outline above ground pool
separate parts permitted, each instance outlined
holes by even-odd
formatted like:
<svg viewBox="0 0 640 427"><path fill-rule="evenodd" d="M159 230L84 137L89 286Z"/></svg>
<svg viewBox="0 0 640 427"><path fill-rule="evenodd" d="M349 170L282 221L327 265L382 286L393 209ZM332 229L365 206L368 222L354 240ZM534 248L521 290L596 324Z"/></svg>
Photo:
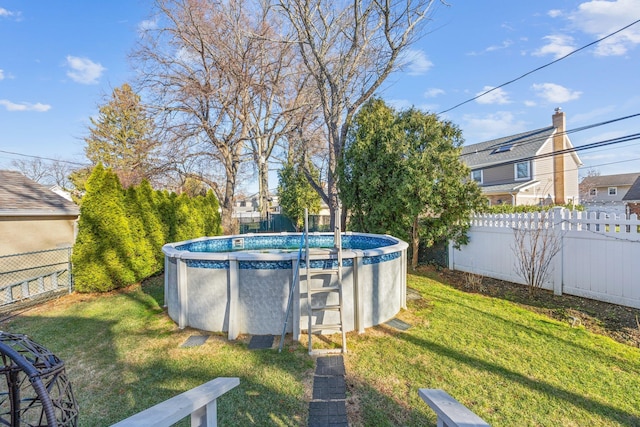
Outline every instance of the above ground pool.
<svg viewBox="0 0 640 427"><path fill-rule="evenodd" d="M165 245L165 302L169 315L181 328L188 327L215 332L227 332L229 339L235 339L240 334L265 335L279 335L283 329L291 285L294 279L299 249L304 237L299 233L251 234L202 238ZM406 243L391 236L348 232L341 235L342 247L342 273L344 330L364 332L365 328L383 323L394 317L401 308L406 308ZM338 262L333 233L309 233L311 279L312 287L327 286L337 279L334 274L318 274L318 270L328 270L337 268ZM296 340L308 323L306 266L303 259L299 267L300 282L293 295L293 307L287 330ZM336 323L337 312L325 312L312 317L312 325L327 325ZM333 304L336 293L313 295L315 305L315 298L325 298L324 304Z"/></svg>

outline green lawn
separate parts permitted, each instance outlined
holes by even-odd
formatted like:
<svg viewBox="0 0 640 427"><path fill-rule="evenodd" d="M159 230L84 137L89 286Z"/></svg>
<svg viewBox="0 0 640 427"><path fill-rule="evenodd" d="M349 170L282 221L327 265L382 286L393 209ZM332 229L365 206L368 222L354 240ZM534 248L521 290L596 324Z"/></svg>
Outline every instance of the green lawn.
<svg viewBox="0 0 640 427"><path fill-rule="evenodd" d="M442 388L494 426L591 426L640 425L640 350L539 315L506 301L463 292L423 276L409 275L409 286L422 294L422 299L409 302L409 308L397 316L413 326L404 333L384 326L368 329L364 335L348 334L349 353L345 356L348 390L348 406L354 425L381 426L412 426L435 425L435 415L418 397L417 388ZM217 401L220 425L305 425L314 365L304 346L288 344L281 355L275 350L248 351L245 339L230 343L216 333L201 347L183 348L179 347L195 330L179 330L157 304L162 301L162 278L157 278L124 292L98 296L71 295L43 308L29 311L0 326L3 330L26 334L64 359L81 411L79 426L105 426L218 376L240 376L240 385Z"/></svg>

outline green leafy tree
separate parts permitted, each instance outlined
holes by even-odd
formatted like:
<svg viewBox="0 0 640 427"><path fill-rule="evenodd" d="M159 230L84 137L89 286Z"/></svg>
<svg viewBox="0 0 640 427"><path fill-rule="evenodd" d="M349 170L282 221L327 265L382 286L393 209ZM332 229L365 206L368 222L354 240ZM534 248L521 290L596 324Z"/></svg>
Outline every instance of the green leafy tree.
<svg viewBox="0 0 640 427"><path fill-rule="evenodd" d="M288 161L278 173L279 183L278 187L279 203L285 216L289 218L299 231L304 225L304 209L307 208L309 213L316 214L320 211L320 197L310 184L303 170L292 161ZM314 179L319 179L319 172L310 165L309 166L312 174L314 174Z"/></svg>
<svg viewBox="0 0 640 427"><path fill-rule="evenodd" d="M144 178L149 179L153 177L154 169L152 154L156 144L152 134L153 130L153 123L141 101L140 96L135 93L129 85L125 83L119 88L115 88L109 101L99 108L98 118L90 118L89 134L85 139L86 144L85 151L86 157L95 165L101 163L106 167L112 168L117 174L125 188L140 183Z"/></svg>
<svg viewBox="0 0 640 427"><path fill-rule="evenodd" d="M434 115L411 109L397 113L378 98L366 103L354 119L354 124L340 169L340 187L343 204L350 214L349 227L353 230L376 233L389 233L408 240L411 244L413 268L417 267L419 243L423 239L428 246L443 238L451 239L458 245L466 242L469 215L485 203L477 183L468 179L470 171L459 159L463 139L459 129L450 122L441 121Z"/></svg>

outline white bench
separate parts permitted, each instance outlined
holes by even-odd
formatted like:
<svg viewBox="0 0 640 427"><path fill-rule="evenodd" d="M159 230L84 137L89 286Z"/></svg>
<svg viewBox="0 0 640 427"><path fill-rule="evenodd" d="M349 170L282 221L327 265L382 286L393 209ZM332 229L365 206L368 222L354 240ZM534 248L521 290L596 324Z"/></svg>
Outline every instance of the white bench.
<svg viewBox="0 0 640 427"><path fill-rule="evenodd" d="M418 389L420 397L437 413L437 427L490 427L489 424L444 391L440 389Z"/></svg>
<svg viewBox="0 0 640 427"><path fill-rule="evenodd" d="M185 417L191 416L191 426L206 427L217 427L217 398L221 396L228 391L239 385L239 378L230 378L220 377L194 388L149 408L111 426L112 427L169 427Z"/></svg>

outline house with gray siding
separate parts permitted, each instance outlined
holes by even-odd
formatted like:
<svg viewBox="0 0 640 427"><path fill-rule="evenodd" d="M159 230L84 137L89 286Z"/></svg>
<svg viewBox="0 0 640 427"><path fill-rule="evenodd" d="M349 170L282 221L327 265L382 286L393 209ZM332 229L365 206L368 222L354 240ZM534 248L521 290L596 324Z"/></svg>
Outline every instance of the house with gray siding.
<svg viewBox="0 0 640 427"><path fill-rule="evenodd" d="M640 173L627 173L623 174L619 174L595 176L586 176L580 183L581 202L586 205L605 204L622 204L623 199L634 183L640 175Z"/></svg>
<svg viewBox="0 0 640 427"><path fill-rule="evenodd" d="M631 186L626 193L622 199L626 206L626 212L628 215L632 214L636 214L640 218L640 173L639 175Z"/></svg>
<svg viewBox="0 0 640 427"><path fill-rule="evenodd" d="M462 150L461 159L471 170L470 178L478 183L492 205L499 204L522 205L555 204L579 203L578 170L582 163L566 133L565 114L558 108L553 116L551 126L466 146Z"/></svg>

